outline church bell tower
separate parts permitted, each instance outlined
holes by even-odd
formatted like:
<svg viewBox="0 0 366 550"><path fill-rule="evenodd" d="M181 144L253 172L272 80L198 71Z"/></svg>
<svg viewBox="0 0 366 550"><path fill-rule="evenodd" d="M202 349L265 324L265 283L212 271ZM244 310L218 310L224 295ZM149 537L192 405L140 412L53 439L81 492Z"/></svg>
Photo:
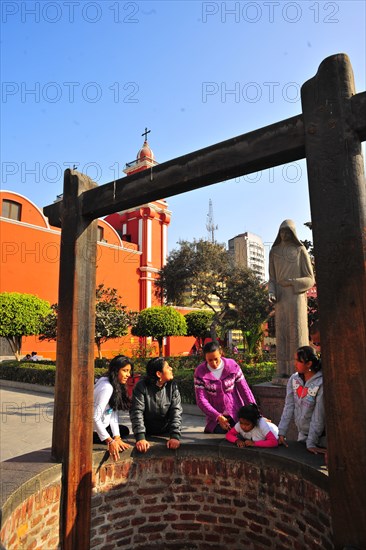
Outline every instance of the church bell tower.
<svg viewBox="0 0 366 550"><path fill-rule="evenodd" d="M162 199L142 205L138 208L130 209L109 215L105 218L108 223L114 227L124 241L137 244L140 255L139 279L140 285L140 310L156 305L161 305L154 293L154 280L166 262L167 252L167 231L171 216L166 199ZM152 170L158 164L150 147L147 140L147 134L151 132L145 128L143 145L138 152L135 160L126 164L124 172L128 176L144 170Z"/></svg>

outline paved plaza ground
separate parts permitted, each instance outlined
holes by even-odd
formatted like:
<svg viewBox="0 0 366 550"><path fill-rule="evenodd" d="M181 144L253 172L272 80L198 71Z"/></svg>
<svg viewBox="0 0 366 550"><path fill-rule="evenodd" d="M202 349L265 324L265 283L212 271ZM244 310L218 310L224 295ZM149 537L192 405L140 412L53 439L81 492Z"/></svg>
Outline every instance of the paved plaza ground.
<svg viewBox="0 0 366 550"><path fill-rule="evenodd" d="M54 395L53 388L51 388L0 380L0 404L1 408L0 431L0 461L4 461L20 455L46 448L50 448L52 439L52 429L54 402ZM182 439L189 440L189 434L203 433L204 418L198 408L189 404L184 406ZM131 426L128 414L121 413L121 423L129 426L131 431ZM134 444L134 437L129 437L129 443Z"/></svg>

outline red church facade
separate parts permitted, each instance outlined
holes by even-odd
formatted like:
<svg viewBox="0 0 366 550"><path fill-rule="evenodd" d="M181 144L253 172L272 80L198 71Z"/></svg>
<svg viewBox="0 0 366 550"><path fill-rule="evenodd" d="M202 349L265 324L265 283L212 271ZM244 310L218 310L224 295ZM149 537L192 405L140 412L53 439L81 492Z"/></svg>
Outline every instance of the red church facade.
<svg viewBox="0 0 366 550"><path fill-rule="evenodd" d="M168 229L171 217L166 200L159 200L137 208L111 214L104 220L98 220L97 273L97 285L102 283L107 287L117 288L123 304L130 310L138 311L154 305L161 305L155 295L154 280L166 261ZM16 292L34 294L52 303L58 302L59 257L60 253L60 230L49 225L41 210L26 197L10 191L0 191L1 265L0 292ZM110 357L118 353L130 354L138 344L138 339L130 335L106 342L102 347L103 355ZM129 175L157 164L146 140L135 161L126 165L125 174ZM41 342L35 337L23 338L22 355L35 350L44 357L55 357L55 342ZM186 353L191 347L194 340L188 337L168 338L164 351L165 355Z"/></svg>

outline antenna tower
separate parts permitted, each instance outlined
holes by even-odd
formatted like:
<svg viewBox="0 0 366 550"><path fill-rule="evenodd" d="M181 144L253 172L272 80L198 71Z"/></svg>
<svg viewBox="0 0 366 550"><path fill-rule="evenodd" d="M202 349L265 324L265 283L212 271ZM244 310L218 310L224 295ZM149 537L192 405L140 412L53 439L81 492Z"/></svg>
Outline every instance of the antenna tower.
<svg viewBox="0 0 366 550"><path fill-rule="evenodd" d="M212 201L213 200L209 199L209 211L207 215L206 222L206 228L208 232L208 240L212 242L213 244L215 241L215 230L218 230L218 225L215 225L214 221L213 208Z"/></svg>

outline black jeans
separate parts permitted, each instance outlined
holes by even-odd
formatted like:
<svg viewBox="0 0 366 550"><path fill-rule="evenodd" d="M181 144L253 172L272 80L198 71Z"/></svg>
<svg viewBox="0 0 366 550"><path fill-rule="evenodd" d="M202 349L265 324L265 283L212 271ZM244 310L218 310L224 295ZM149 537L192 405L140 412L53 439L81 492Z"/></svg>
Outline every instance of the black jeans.
<svg viewBox="0 0 366 550"><path fill-rule="evenodd" d="M222 429L219 423L217 423L217 424L213 431L214 434L226 434L227 432L227 430ZM228 422L229 420L230 428L234 427L235 423L234 419L231 416L227 415L223 415L227 418Z"/></svg>

